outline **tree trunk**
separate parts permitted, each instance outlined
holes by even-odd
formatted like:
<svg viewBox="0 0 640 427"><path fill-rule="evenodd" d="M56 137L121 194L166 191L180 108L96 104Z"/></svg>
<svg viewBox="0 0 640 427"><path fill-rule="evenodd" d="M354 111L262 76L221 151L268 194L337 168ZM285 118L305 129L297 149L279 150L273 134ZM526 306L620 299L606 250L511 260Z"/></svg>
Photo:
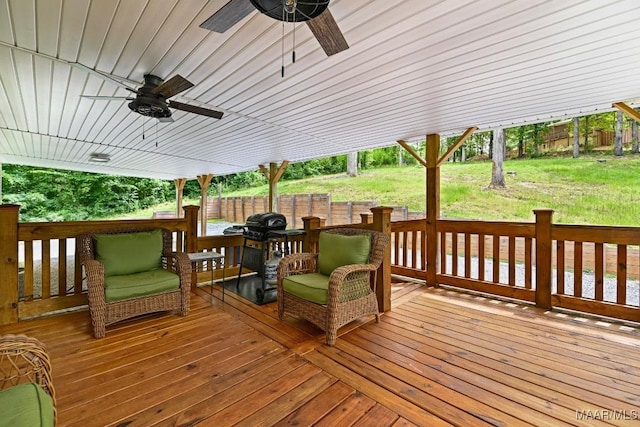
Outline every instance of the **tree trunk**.
<svg viewBox="0 0 640 427"><path fill-rule="evenodd" d="M584 152L587 153L588 151L588 145L589 125L589 116L585 116L585 123L584 142Z"/></svg>
<svg viewBox="0 0 640 427"><path fill-rule="evenodd" d="M403 154L404 150L402 147L398 147L398 166L403 166Z"/></svg>
<svg viewBox="0 0 640 427"><path fill-rule="evenodd" d="M638 133L638 122L634 119L631 124L632 128L632 153L636 153L640 152Z"/></svg>
<svg viewBox="0 0 640 427"><path fill-rule="evenodd" d="M579 138L580 134L579 129L579 117L574 117L573 120L574 135L573 136L573 158L578 158L579 156Z"/></svg>
<svg viewBox="0 0 640 427"><path fill-rule="evenodd" d="M358 152L351 152L347 154L347 172L348 176L352 177L356 177L358 174Z"/></svg>
<svg viewBox="0 0 640 427"><path fill-rule="evenodd" d="M518 158L522 158L524 155L524 138L525 128L524 126L520 126L518 133Z"/></svg>
<svg viewBox="0 0 640 427"><path fill-rule="evenodd" d="M496 138L493 138L493 147L492 170L491 182L489 186L490 188L501 187L506 187L503 170L505 136L505 129L499 129L496 131L492 131Z"/></svg>
<svg viewBox="0 0 640 427"><path fill-rule="evenodd" d="M489 159L493 159L494 141L494 133L492 130L490 137L488 152L488 157Z"/></svg>
<svg viewBox="0 0 640 427"><path fill-rule="evenodd" d="M466 160L466 153L464 145L461 148L461 163L464 163Z"/></svg>
<svg viewBox="0 0 640 427"><path fill-rule="evenodd" d="M614 151L614 155L618 156L622 156L623 154L622 127L623 125L623 112L620 110L618 110L616 116L615 128Z"/></svg>
<svg viewBox="0 0 640 427"><path fill-rule="evenodd" d="M538 139L539 129L539 123L538 125L537 123L533 125L533 137L534 151L534 155L538 156L539 152L539 143Z"/></svg>

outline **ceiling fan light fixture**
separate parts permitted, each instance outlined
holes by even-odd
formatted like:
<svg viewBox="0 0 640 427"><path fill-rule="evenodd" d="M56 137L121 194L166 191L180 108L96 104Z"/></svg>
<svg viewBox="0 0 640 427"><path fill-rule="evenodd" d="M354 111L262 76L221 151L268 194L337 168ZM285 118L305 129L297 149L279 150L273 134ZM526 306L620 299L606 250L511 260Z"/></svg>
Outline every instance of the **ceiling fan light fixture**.
<svg viewBox="0 0 640 427"><path fill-rule="evenodd" d="M329 6L329 0L306 0L302 1L294 0L250 0L257 10L270 17L277 20L289 22L302 22L310 20L320 15Z"/></svg>
<svg viewBox="0 0 640 427"><path fill-rule="evenodd" d="M106 163L110 161L111 159L109 154L103 153L99 153L95 152L90 154L89 159L90 162L102 163Z"/></svg>

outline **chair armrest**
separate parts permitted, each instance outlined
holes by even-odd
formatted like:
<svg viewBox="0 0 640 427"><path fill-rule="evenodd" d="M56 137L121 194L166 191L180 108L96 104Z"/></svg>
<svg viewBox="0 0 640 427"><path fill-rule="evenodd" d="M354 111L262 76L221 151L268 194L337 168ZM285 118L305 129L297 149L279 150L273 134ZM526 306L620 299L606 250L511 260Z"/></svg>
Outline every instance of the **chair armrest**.
<svg viewBox="0 0 640 427"><path fill-rule="evenodd" d="M100 296L103 302L105 297L104 294L105 283L104 276L104 263L94 259L89 259L82 263L85 268L85 272L86 274L88 295L90 299Z"/></svg>
<svg viewBox="0 0 640 427"><path fill-rule="evenodd" d="M318 268L317 264L318 254L314 253L296 253L284 256L278 265L277 274L278 279L297 274L304 274L317 272Z"/></svg>
<svg viewBox="0 0 640 427"><path fill-rule="evenodd" d="M328 305L337 302L344 302L359 298L372 292L370 275L378 270L376 264L353 264L342 266L335 269L331 274L329 278L328 301Z"/></svg>
<svg viewBox="0 0 640 427"><path fill-rule="evenodd" d="M185 288L190 290L191 286L191 281L192 265L190 260L188 256L185 252L172 252L170 256L173 261L171 264L173 272L177 274L180 278L180 284L181 288Z"/></svg>

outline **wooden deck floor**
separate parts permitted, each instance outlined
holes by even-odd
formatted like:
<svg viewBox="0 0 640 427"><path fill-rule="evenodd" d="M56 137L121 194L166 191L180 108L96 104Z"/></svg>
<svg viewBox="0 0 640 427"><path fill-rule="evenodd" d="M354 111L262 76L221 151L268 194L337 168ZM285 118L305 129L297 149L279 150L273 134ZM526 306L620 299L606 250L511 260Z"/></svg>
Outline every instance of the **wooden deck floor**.
<svg viewBox="0 0 640 427"><path fill-rule="evenodd" d="M168 314L156 315L108 328L106 339L92 339L88 312L79 312L0 327L0 333L26 333L45 342L52 357L60 426L243 425L395 426L406 425L510 426L623 425L640 424L640 329L573 317L440 289L426 289L410 283L394 286L393 309L378 323L348 325L333 348L323 344L323 334L313 326L289 317L283 323L277 319L275 303L257 307L228 292L223 303L200 289L192 298L192 310L186 318Z"/></svg>

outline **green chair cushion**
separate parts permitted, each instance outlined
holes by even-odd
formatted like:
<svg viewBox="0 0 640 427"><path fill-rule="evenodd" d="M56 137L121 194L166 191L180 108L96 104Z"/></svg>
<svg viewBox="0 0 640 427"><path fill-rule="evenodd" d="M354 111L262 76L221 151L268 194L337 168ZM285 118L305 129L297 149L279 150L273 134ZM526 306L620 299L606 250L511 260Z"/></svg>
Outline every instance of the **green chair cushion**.
<svg viewBox="0 0 640 427"><path fill-rule="evenodd" d="M94 237L96 248L96 259L104 263L105 277L123 275L137 273L161 268L163 245L163 240L162 231L158 229L152 231L144 232L109 234L96 234Z"/></svg>
<svg viewBox="0 0 640 427"><path fill-rule="evenodd" d="M323 305L327 303L328 293L329 277L319 273L309 273L307 274L293 275L285 277L283 280L283 287L284 291L297 296L308 301Z"/></svg>
<svg viewBox="0 0 640 427"><path fill-rule="evenodd" d="M344 265L357 264L368 264L371 243L369 234L348 235L344 235L332 233L321 232L319 238L318 271L322 274L328 276L337 268Z"/></svg>
<svg viewBox="0 0 640 427"><path fill-rule="evenodd" d="M43 426L52 427L54 424L54 413L53 400L40 386L35 383L23 383L4 390L0 391L0 427L28 427Z"/></svg>
<svg viewBox="0 0 640 427"><path fill-rule="evenodd" d="M105 277L105 291L106 301L109 302L121 300L159 293L179 289L180 285L180 280L179 275L161 268L153 270L134 274Z"/></svg>

